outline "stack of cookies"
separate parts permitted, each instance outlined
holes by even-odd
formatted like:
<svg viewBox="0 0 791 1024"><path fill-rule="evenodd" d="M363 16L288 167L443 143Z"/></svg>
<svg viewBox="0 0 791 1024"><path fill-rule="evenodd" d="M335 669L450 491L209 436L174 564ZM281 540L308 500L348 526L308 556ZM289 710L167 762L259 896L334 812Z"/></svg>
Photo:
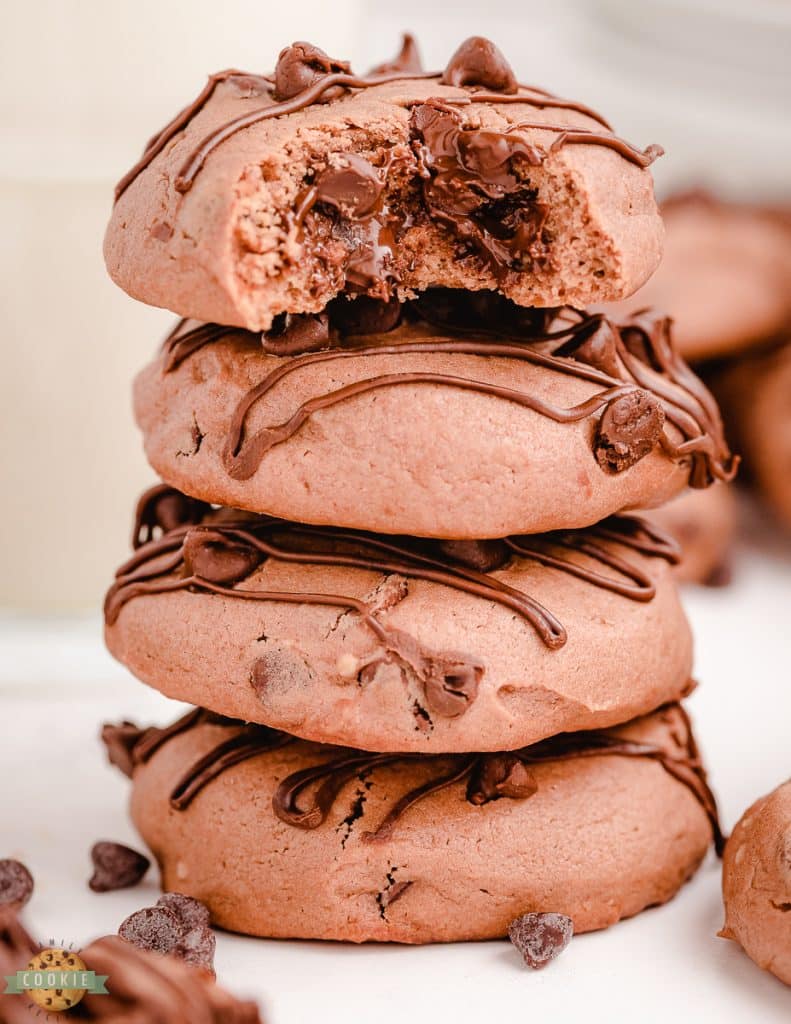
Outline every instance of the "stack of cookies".
<svg viewBox="0 0 791 1024"><path fill-rule="evenodd" d="M518 83L504 56L486 39L468 39L441 73L425 72L408 37L397 59L363 77L306 42L285 48L271 77L224 70L154 139L120 186L105 246L110 273L130 294L184 316L135 385L135 407L150 462L164 480L138 503L131 559L120 568L106 600L107 645L142 681L194 708L168 728L105 727L109 758L133 779L132 816L160 865L163 887L202 899L220 927L261 936L420 942L500 937L521 914L540 927L569 917L576 932L600 928L671 897L719 837L715 808L680 699L690 690L691 638L671 574L678 551L659 531L623 511L658 504L690 485L700 489L733 471L715 403L672 348L667 320L646 312L618 323L583 307L622 299L641 285L660 261L662 230L647 166L660 150L630 146L587 106Z"/></svg>

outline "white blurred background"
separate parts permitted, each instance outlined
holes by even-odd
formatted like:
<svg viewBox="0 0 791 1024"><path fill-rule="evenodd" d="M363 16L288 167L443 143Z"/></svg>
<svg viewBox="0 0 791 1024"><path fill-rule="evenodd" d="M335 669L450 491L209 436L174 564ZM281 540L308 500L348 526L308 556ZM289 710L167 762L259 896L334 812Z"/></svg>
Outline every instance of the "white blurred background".
<svg viewBox="0 0 791 1024"><path fill-rule="evenodd" d="M0 40L0 134L4 140L0 174L2 365L0 420L3 480L1 606L49 611L96 607L115 566L125 555L133 500L150 478L130 412L130 382L172 320L170 314L135 303L111 285L104 273L100 247L115 180L133 163L147 138L200 90L207 72L231 65L257 71L271 70L282 45L301 37L364 70L395 52L403 29L417 33L426 66L441 68L459 42L469 34L484 33L499 43L522 79L600 106L624 135L641 145L661 141L668 153L655 167L660 191L701 181L750 200L788 196L791 138L786 126L788 56L791 51L791 4L777 0L579 0L429 3L406 0L390 4L350 0L271 5L257 0L69 0L41 0L36 4L8 5Z"/></svg>

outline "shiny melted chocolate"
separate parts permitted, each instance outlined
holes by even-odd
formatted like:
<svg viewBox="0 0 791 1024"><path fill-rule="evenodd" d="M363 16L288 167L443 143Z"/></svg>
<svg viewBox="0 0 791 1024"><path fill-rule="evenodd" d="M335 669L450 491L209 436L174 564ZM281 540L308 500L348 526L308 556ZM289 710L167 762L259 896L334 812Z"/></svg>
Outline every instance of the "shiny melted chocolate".
<svg viewBox="0 0 791 1024"><path fill-rule="evenodd" d="M279 784L273 798L273 813L286 824L308 831L322 826L345 786L354 779L364 778L379 767L418 762L433 769L428 781L397 798L382 821L362 838L369 842L388 840L406 812L419 802L452 785L465 784L467 801L479 807L497 799L529 799L539 788L532 766L590 757L610 756L652 759L694 794L710 820L717 853L721 854L724 844L715 798L710 790L686 712L676 702L665 707L680 716L684 735L684 753L677 755L658 745L631 740L615 734L611 729L561 734L517 750L496 753L431 755L400 753L383 753L324 747L336 755L289 775ZM183 812L206 786L234 765L298 741L290 735L263 726L246 724L195 708L167 729L141 729L132 748L129 776L171 738L205 722L220 726L229 733L182 774L169 793L170 806ZM115 726L106 725L103 733L106 743L113 744ZM119 728L128 731L128 722Z"/></svg>
<svg viewBox="0 0 791 1024"><path fill-rule="evenodd" d="M231 418L223 454L224 468L235 481L252 478L268 451L293 437L315 413L367 392L408 384L426 383L481 393L522 406L557 423L573 423L590 417L598 424L592 442L595 459L605 473L620 473L658 447L673 461L689 463L691 487L702 488L717 480L732 480L739 462L728 449L719 412L713 397L672 346L669 319L647 309L618 323L599 313L583 313L567 307L556 310L524 310L493 293L471 293L437 290L406 306L403 315L393 303L380 303L381 318L378 324L370 300L365 303L371 335L349 335L336 318L342 310L353 310L357 303L342 299L328 309L326 329L311 333L306 327L317 318L308 315L292 318L291 339L275 331L260 335L215 325L193 327L181 320L164 342L163 372L172 372L197 350L230 334L248 337L252 346L263 342L266 352L289 355L241 398ZM446 353L515 359L596 384L601 389L585 401L568 409L552 405L522 390L482 382L472 377L428 372L393 373L374 376L316 396L299 406L289 418L249 434L246 423L252 408L263 401L283 380L311 365L339 360L414 353ZM299 342L296 328L307 341ZM417 333L415 323L426 325Z"/></svg>

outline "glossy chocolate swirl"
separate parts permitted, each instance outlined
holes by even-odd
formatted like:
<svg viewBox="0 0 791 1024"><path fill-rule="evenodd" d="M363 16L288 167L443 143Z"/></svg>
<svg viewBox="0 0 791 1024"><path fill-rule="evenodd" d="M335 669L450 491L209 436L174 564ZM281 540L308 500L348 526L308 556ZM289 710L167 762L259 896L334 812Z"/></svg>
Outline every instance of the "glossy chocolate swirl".
<svg viewBox="0 0 791 1024"><path fill-rule="evenodd" d="M284 823L307 831L321 827L347 784L385 766L416 762L432 768L428 781L396 798L383 820L363 837L370 842L388 839L405 813L419 802L452 785L465 784L467 801L479 807L497 799L529 799L539 788L532 766L590 757L611 756L652 759L694 794L709 818L718 855L724 846L715 799L708 784L687 715L680 704L672 703L664 709L679 714L684 734L682 754L674 754L660 745L632 740L605 729L561 734L511 752L431 755L400 753L377 753L344 748L318 748L318 763L283 778L273 797L273 811ZM207 721L228 730L229 734L191 765L174 784L168 800L175 811L184 811L205 787L234 765L298 741L292 736L263 726L246 724L196 709L167 729L142 729L133 747L129 775L172 737ZM112 738L114 726L105 726L105 738ZM327 760L320 758L324 750L335 752Z"/></svg>
<svg viewBox="0 0 791 1024"><path fill-rule="evenodd" d="M600 145L614 149L626 159L644 168L662 153L661 147L653 146L642 152L613 136L606 121L585 105L556 97L546 91L530 86L518 86L508 63L493 43L475 36L459 47L443 73L417 70L419 62L411 37L406 37L401 53L392 63L367 76L354 75L346 62L334 60L310 43L296 43L281 52L274 75L270 77L229 69L213 74L197 98L149 141L141 158L117 184L115 194L117 200L139 174L149 165L207 104L220 83L236 80L262 97L264 105L231 120L210 132L186 158L176 178L175 189L182 193L189 191L208 157L224 142L238 132L266 120L291 114L346 92L353 92L394 81L424 78L467 89L469 96L452 98L451 103L480 103L523 102L541 109L550 108L574 110L597 121L603 130L525 123L521 127L538 127L556 136L548 153L566 145Z"/></svg>
<svg viewBox="0 0 791 1024"><path fill-rule="evenodd" d="M408 384L426 383L493 396L522 406L558 423L573 423L590 417L598 423L592 442L596 461L605 473L621 473L658 446L672 461L689 463L691 487L701 488L716 480L732 480L739 463L728 449L718 408L704 384L690 370L672 345L669 319L646 309L619 323L604 316L565 308L557 310L524 310L492 293L468 294L439 289L406 306L403 315L394 303L380 303L380 322L369 312L378 305L366 299L371 336L351 334L336 317L350 314L359 301L336 300L326 311L327 323L312 333L307 326L317 318L295 317L285 333L280 326L262 335L210 325L177 324L164 343L163 371L175 371L193 352L228 335L247 336L252 346L262 343L266 352L288 355L242 398L231 417L222 459L231 478L244 481L254 475L267 452L297 434L313 414L366 392ZM299 406L289 418L249 434L246 423L252 408L262 401L284 380L307 366L330 361L414 353L443 353L509 358L597 384L601 389L584 402L569 408L554 406L520 390L486 383L467 376L422 372L380 374L316 396ZM426 323L425 331L415 331L415 323Z"/></svg>

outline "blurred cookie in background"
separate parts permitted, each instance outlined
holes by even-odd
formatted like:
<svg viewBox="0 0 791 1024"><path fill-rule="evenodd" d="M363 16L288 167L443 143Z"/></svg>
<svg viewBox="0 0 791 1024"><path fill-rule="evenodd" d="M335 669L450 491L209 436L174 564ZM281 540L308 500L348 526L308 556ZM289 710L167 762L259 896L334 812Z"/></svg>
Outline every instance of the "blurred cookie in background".
<svg viewBox="0 0 791 1024"><path fill-rule="evenodd" d="M780 523L791 530L791 337L782 344L770 350L725 364L710 375L710 381L719 400L731 445L744 457L739 478L751 486Z"/></svg>
<svg viewBox="0 0 791 1024"><path fill-rule="evenodd" d="M726 358L772 343L791 321L791 213L778 208L755 206L722 200L701 189L671 196L661 206L666 232L664 256L657 273L636 293L617 307L629 313L650 305L673 316L676 346L686 360L693 363Z"/></svg>
<svg viewBox="0 0 791 1024"><path fill-rule="evenodd" d="M641 513L643 517L662 528L674 538L681 548L682 558L674 570L679 582L700 584L711 587L727 586L732 580L732 551L736 535L738 511L736 497L732 487L723 483L717 483L704 491L688 489L678 497L658 508Z"/></svg>

